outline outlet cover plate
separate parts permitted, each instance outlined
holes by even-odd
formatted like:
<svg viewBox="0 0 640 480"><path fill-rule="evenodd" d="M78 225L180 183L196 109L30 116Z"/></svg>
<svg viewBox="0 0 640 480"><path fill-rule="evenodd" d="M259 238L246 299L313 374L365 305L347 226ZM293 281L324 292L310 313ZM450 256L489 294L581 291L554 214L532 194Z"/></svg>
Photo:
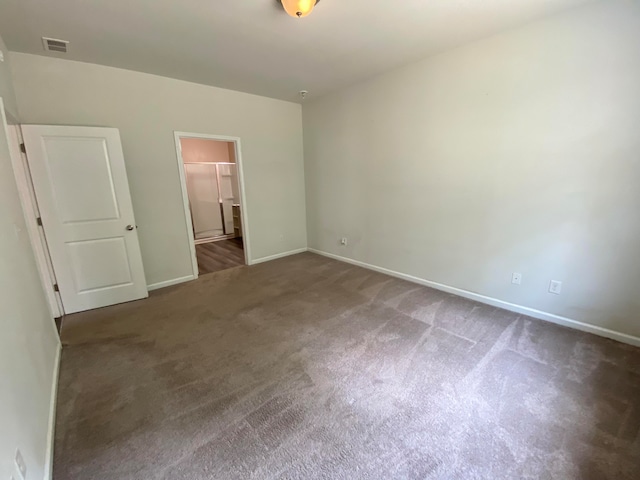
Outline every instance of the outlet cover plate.
<svg viewBox="0 0 640 480"><path fill-rule="evenodd" d="M552 280L550 283L549 288L549 292L553 294L560 295L562 288L562 281Z"/></svg>

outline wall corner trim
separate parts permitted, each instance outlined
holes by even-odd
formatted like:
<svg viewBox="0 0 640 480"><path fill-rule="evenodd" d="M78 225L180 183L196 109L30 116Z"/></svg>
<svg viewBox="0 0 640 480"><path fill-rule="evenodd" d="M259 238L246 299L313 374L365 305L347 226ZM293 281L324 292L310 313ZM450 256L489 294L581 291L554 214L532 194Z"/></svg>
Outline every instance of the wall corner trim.
<svg viewBox="0 0 640 480"><path fill-rule="evenodd" d="M49 422L47 436L47 449L45 454L44 473L44 480L51 480L53 477L53 459L55 436L56 408L59 379L60 365L62 349L60 342L57 342L57 349L53 367L50 404L49 413Z"/></svg>
<svg viewBox="0 0 640 480"><path fill-rule="evenodd" d="M586 332L635 346L640 347L640 337L627 334L542 311L504 301L447 285L435 282L356 260L308 247L308 251L323 256L385 274L408 281L473 300L489 305L525 315L574 329Z"/></svg>
<svg viewBox="0 0 640 480"><path fill-rule="evenodd" d="M251 260L249 265L253 265L281 258L288 256L297 254L302 253L308 251L308 247L303 247L305 248L301 248L281 253L263 257L256 259Z"/></svg>
<svg viewBox="0 0 640 480"><path fill-rule="evenodd" d="M171 286L196 279L195 275L189 275L185 276L172 279L168 280L147 285L148 291L151 291Z"/></svg>

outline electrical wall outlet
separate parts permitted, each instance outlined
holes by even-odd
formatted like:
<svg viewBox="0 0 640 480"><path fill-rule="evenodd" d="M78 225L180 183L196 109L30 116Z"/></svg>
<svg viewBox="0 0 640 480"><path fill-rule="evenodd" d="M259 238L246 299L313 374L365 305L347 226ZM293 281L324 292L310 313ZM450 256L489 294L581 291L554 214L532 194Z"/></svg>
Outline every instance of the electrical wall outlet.
<svg viewBox="0 0 640 480"><path fill-rule="evenodd" d="M23 457L19 449L17 449L16 452L15 459L15 463L21 477L21 480L25 480L26 478L27 471L27 467Z"/></svg>
<svg viewBox="0 0 640 480"><path fill-rule="evenodd" d="M562 281L552 280L550 283L549 288L549 292L553 294L559 295L561 293L562 287Z"/></svg>
<svg viewBox="0 0 640 480"><path fill-rule="evenodd" d="M512 284L520 285L522 280L522 274L520 273L515 273L515 271L512 275Z"/></svg>
<svg viewBox="0 0 640 480"><path fill-rule="evenodd" d="M343 246L347 246L348 242L348 241L346 237L342 237L340 241L340 244Z"/></svg>

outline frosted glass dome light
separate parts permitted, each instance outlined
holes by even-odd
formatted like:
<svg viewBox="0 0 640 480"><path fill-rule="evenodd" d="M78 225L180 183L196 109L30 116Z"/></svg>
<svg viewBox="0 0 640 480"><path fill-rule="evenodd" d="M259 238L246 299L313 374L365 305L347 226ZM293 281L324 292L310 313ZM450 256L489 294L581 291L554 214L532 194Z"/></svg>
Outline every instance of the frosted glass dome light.
<svg viewBox="0 0 640 480"><path fill-rule="evenodd" d="M318 0L281 0L284 9L290 16L300 18L307 16L311 13Z"/></svg>

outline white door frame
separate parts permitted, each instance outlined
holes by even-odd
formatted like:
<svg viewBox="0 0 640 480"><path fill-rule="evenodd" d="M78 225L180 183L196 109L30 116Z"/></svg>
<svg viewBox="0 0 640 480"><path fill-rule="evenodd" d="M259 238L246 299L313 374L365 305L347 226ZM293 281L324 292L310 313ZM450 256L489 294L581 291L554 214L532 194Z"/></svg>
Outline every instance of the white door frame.
<svg viewBox="0 0 640 480"><path fill-rule="evenodd" d="M185 169L180 140L183 138L195 138L229 142L235 143L235 156L241 202L241 217L245 263L247 265L251 265L251 260L247 208L244 184L244 178L241 148L241 139L238 137L174 131L179 175L181 187L185 217L185 224L189 241L189 246L192 258L192 268L194 278L198 278L199 274L195 246L195 242L187 189Z"/></svg>
<svg viewBox="0 0 640 480"><path fill-rule="evenodd" d="M30 177L26 155L21 150L20 146L22 142L21 132L18 122L7 113L0 97L0 109L5 117L6 133L9 143L9 151L17 187L22 207L28 235L34 254L36 264L49 309L52 318L58 318L64 315L63 305L59 296L54 289L56 281L43 229L38 223L39 211Z"/></svg>

